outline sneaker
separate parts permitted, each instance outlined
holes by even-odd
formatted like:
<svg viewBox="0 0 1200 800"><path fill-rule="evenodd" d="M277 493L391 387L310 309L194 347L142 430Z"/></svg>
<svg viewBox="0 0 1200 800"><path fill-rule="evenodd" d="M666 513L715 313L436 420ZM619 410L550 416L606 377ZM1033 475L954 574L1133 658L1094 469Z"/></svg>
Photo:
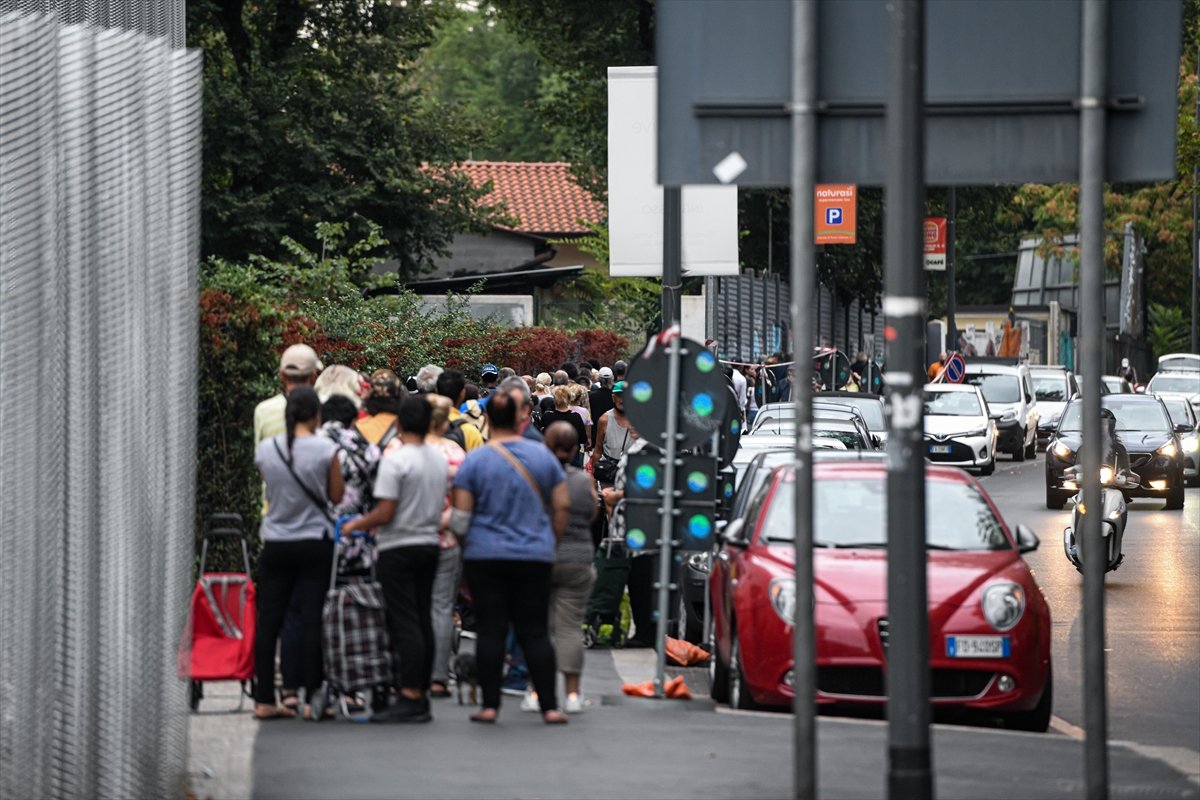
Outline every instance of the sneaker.
<svg viewBox="0 0 1200 800"><path fill-rule="evenodd" d="M524 696L528 690L528 681L506 681L501 688L502 694L512 696Z"/></svg>
<svg viewBox="0 0 1200 800"><path fill-rule="evenodd" d="M432 720L427 699L415 700L401 696L396 704L383 714L378 716L372 714L371 721L382 723L424 723Z"/></svg>
<svg viewBox="0 0 1200 800"><path fill-rule="evenodd" d="M581 713L585 710L586 704L583 697L579 694L572 693L567 695L565 703L565 712L569 714L576 714Z"/></svg>
<svg viewBox="0 0 1200 800"><path fill-rule="evenodd" d="M541 712L538 696L535 692L530 691L524 695L520 704L520 710L526 712Z"/></svg>

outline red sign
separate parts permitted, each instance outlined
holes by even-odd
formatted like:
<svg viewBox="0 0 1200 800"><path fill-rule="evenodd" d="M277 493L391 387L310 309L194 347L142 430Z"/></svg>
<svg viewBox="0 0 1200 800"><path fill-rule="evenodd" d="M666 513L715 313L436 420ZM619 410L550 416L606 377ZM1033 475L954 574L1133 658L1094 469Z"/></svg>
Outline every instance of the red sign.
<svg viewBox="0 0 1200 800"><path fill-rule="evenodd" d="M926 217L924 221L924 269L929 270L946 270L947 234L947 221L945 217Z"/></svg>
<svg viewBox="0 0 1200 800"><path fill-rule="evenodd" d="M815 244L856 244L856 207L857 187L853 184L817 184L814 189L815 209L814 229L815 233Z"/></svg>

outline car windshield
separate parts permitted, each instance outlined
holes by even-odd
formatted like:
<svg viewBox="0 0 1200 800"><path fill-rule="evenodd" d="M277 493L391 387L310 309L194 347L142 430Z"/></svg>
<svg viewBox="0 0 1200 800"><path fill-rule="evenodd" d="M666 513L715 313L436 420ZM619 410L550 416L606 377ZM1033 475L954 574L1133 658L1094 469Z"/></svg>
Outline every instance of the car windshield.
<svg viewBox="0 0 1200 800"><path fill-rule="evenodd" d="M848 450L863 450L863 443L855 432L814 428L813 433L814 440L821 439L830 440L839 442Z"/></svg>
<svg viewBox="0 0 1200 800"><path fill-rule="evenodd" d="M1156 375L1149 383L1148 392L1161 392L1189 394L1200 393L1200 374L1195 375Z"/></svg>
<svg viewBox="0 0 1200 800"><path fill-rule="evenodd" d="M973 392L926 391L924 398L924 411L925 415L942 416L984 416L984 412L979 403L977 395Z"/></svg>
<svg viewBox="0 0 1200 800"><path fill-rule="evenodd" d="M1125 393L1123 385L1123 380L1119 378L1110 378L1106 377L1102 379L1102 383L1111 393ZM1083 382L1082 379L1079 379L1080 386Z"/></svg>
<svg viewBox="0 0 1200 800"><path fill-rule="evenodd" d="M1185 356L1183 357L1167 358L1159 361L1158 370L1165 370L1178 369L1185 370L1196 370L1200 365L1200 360L1195 356Z"/></svg>
<svg viewBox="0 0 1200 800"><path fill-rule="evenodd" d="M886 422L884 416L882 403L876 399L867 397L861 398L838 397L830 398L830 402L852 406L860 412L868 429L872 431L886 430ZM813 400L820 401L820 395L816 395Z"/></svg>
<svg viewBox="0 0 1200 800"><path fill-rule="evenodd" d="M1032 375L1035 396L1038 401L1064 402L1069 399L1066 379L1064 375L1050 375L1040 376Z"/></svg>
<svg viewBox="0 0 1200 800"><path fill-rule="evenodd" d="M1019 402L1021 398L1019 382L1015 375L990 374L977 374L968 374L963 381L968 384L979 386L985 398L988 403L1012 403Z"/></svg>
<svg viewBox="0 0 1200 800"><path fill-rule="evenodd" d="M814 482L814 537L818 547L886 547L886 476L880 473L865 477L818 477ZM956 550L1000 550L1012 547L993 511L977 488L957 481L932 479L926 481L926 541L929 548ZM782 482L771 499L762 532L767 544L789 544L794 540L793 511L793 482Z"/></svg>
<svg viewBox="0 0 1200 800"><path fill-rule="evenodd" d="M1120 431L1138 430L1143 431L1164 431L1171 427L1160 404L1151 402L1128 403L1102 403L1103 407L1112 410L1117 422L1116 429ZM1059 430L1063 432L1081 432L1081 404L1073 401L1064 413Z"/></svg>
<svg viewBox="0 0 1200 800"><path fill-rule="evenodd" d="M1178 396L1170 396L1160 398L1168 410L1168 414L1173 424L1191 424L1191 420L1189 414L1189 404L1186 398Z"/></svg>

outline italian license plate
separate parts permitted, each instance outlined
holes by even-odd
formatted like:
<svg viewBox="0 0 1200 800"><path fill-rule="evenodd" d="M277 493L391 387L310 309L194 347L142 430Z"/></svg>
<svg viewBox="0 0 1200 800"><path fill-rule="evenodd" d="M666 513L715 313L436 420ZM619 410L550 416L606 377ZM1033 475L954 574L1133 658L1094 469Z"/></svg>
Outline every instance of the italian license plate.
<svg viewBox="0 0 1200 800"><path fill-rule="evenodd" d="M946 636L946 655L951 658L1008 658L1010 654L1010 636Z"/></svg>
<svg viewBox="0 0 1200 800"><path fill-rule="evenodd" d="M951 445L929 445L929 452L933 454L949 454L951 451Z"/></svg>

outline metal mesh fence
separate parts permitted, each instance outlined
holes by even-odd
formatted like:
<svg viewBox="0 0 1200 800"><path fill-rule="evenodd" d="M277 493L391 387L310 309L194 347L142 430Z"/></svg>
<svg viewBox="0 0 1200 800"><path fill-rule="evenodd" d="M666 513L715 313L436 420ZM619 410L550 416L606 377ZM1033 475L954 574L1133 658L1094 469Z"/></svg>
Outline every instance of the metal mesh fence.
<svg viewBox="0 0 1200 800"><path fill-rule="evenodd" d="M184 620L191 574L195 447L196 280L201 86L199 55L171 46L174 26L182 43L182 0L51 2L0 0L0 757L0 797L179 797L184 793L187 757L187 686L177 677L175 654Z"/></svg>

